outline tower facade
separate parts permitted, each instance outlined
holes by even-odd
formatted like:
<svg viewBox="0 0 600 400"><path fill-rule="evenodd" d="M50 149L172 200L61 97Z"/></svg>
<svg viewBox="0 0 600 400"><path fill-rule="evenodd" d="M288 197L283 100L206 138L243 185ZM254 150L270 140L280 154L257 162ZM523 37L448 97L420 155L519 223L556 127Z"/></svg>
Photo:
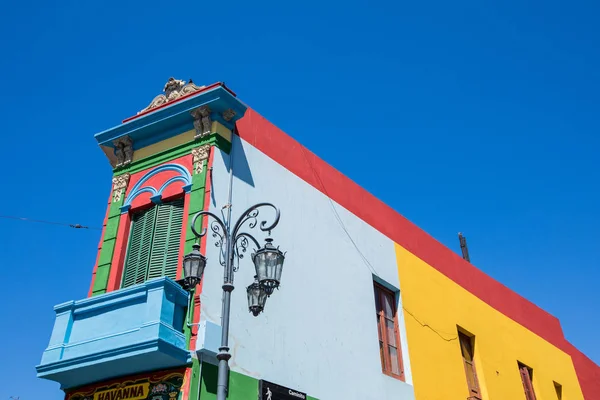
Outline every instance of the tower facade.
<svg viewBox="0 0 600 400"><path fill-rule="evenodd" d="M246 286L253 281L252 242L236 249L239 258L231 304L229 398L274 400L297 399L533 399L537 398L600 399L600 368L565 340L558 320L486 275L341 174L247 106L222 83L205 86L171 79L148 107L116 127L95 135L115 172L88 298L56 305L56 320L49 344L37 369L40 377L59 382L68 400L179 399L216 399L217 359L221 329L223 271L219 232L207 218L199 218L196 226L209 232L198 239L189 225L198 212L237 217L253 204L267 201L278 206L282 216L271 237L287 252L280 289L268 298L263 312L255 318L246 305ZM190 292L181 287L183 257L197 240L208 260L202 281ZM255 227L275 216L262 211L246 222Z"/></svg>

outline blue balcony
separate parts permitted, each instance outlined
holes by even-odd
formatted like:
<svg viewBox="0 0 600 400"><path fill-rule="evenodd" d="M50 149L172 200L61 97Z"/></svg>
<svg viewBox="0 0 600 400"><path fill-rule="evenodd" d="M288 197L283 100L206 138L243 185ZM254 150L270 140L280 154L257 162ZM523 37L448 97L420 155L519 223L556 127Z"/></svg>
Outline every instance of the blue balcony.
<svg viewBox="0 0 600 400"><path fill-rule="evenodd" d="M188 294L179 285L169 278L159 278L132 287L90 298L69 302L55 306L56 318L49 345L42 355L41 364L36 367L38 377L60 382L62 388L66 389L116 377L148 371L183 366L191 363L191 353L187 348L183 329L188 298Z"/></svg>

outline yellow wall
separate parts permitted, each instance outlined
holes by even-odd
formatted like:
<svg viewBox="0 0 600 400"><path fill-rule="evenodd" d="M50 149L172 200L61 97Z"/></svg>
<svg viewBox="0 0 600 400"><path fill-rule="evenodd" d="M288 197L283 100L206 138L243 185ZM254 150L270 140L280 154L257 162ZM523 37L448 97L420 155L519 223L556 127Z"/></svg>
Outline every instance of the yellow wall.
<svg viewBox="0 0 600 400"><path fill-rule="evenodd" d="M484 400L524 400L525 396L517 365L518 360L533 369L533 383L538 400L557 400L553 381L563 385L563 400L582 400L583 397L570 356L494 309L397 244L396 250L408 343L416 400L464 400L469 396L457 333L457 325L475 335L475 363ZM443 338L422 324L427 324L437 331Z"/></svg>

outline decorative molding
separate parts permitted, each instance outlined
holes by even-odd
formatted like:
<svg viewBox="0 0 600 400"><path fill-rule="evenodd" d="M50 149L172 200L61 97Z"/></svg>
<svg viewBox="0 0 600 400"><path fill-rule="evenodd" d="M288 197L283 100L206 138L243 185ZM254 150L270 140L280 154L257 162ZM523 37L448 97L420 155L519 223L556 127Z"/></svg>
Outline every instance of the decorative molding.
<svg viewBox="0 0 600 400"><path fill-rule="evenodd" d="M223 110L222 116L225 121L229 122L235 117L236 113L233 109L230 108L224 111Z"/></svg>
<svg viewBox="0 0 600 400"><path fill-rule="evenodd" d="M191 152L193 159L194 170L194 174L199 174L203 172L204 163L203 162L209 158L210 150L212 145L207 144L196 148L193 148Z"/></svg>
<svg viewBox="0 0 600 400"><path fill-rule="evenodd" d="M114 140L113 143L115 150L115 154L117 161L115 167L119 167L124 166L132 162L133 156L133 142L129 136L125 135Z"/></svg>
<svg viewBox="0 0 600 400"><path fill-rule="evenodd" d="M126 173L112 178L113 188L113 192L112 201L113 203L118 202L121 200L122 195L124 191L127 187L130 179L130 173Z"/></svg>
<svg viewBox="0 0 600 400"><path fill-rule="evenodd" d="M211 133L212 121L210 116L211 110L207 104L196 109L191 111L190 113L194 119L194 125L196 132L194 139L198 139L206 136Z"/></svg>
<svg viewBox="0 0 600 400"><path fill-rule="evenodd" d="M161 94L155 97L148 107L138 112L138 115L142 113L153 109L175 100L181 97L201 90L207 86L196 86L191 79L186 84L184 80L178 80L170 77L163 89L164 94Z"/></svg>
<svg viewBox="0 0 600 400"><path fill-rule="evenodd" d="M127 212L131 206L132 201L139 195L143 193L149 193L152 200L154 202L160 201L163 191L170 185L175 182L179 182L183 183L181 189L188 194L191 189L192 183L192 178L187 168L179 164L164 164L155 168L143 176L131 189L121 208L121 213ZM165 171L173 171L177 173L177 175L173 176L165 181L158 189L150 185L145 186L148 181L154 176Z"/></svg>

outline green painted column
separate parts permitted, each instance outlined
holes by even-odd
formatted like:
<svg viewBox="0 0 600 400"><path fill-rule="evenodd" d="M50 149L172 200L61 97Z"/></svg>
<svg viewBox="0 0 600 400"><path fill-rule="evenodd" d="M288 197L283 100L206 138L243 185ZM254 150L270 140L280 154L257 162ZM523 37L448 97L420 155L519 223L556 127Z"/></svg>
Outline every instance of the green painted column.
<svg viewBox="0 0 600 400"><path fill-rule="evenodd" d="M106 292L116 241L121 213L120 208L123 204L125 197L123 192L119 201L112 201L112 197L107 221L97 266L96 273L92 290L92 296L102 294Z"/></svg>
<svg viewBox="0 0 600 400"><path fill-rule="evenodd" d="M205 204L206 184L208 160L202 160L202 172L192 175L192 187L189 195L188 218L185 236L184 254L189 253L192 249L192 245L198 240L193 233L191 229L191 223L193 218L196 214L204 209ZM188 400L197 400L199 391L200 369L200 365L197 359L193 359L191 380ZM192 329L185 325L184 331L188 345L190 345ZM194 307L195 303L192 301L191 305L188 310L188 321L193 321L193 316L195 311ZM202 217L197 222L198 230L203 225ZM209 151L217 151L214 147ZM196 164L192 167L196 170Z"/></svg>

